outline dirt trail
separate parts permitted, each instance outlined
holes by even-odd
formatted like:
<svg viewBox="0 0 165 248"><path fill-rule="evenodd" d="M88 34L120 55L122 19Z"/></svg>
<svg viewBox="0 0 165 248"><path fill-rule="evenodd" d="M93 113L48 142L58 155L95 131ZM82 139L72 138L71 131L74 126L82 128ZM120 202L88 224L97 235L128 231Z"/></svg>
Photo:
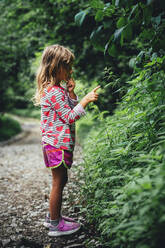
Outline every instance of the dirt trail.
<svg viewBox="0 0 165 248"><path fill-rule="evenodd" d="M0 225L0 247L10 247L23 248L27 247L60 248L71 248L86 247L86 241L90 239L90 247L101 247L93 236L93 226L88 227L85 220L79 212L80 199L79 190L83 183L81 166L82 160L81 149L77 144L74 154L74 162L72 168L69 172L69 182L65 188L63 206L63 214L68 215L78 220L83 224L80 231L73 235L63 237L53 238L48 237L47 231L43 225L43 221L48 208L48 201L51 182L51 172L44 167L41 148L41 140L39 132L39 122L35 120L29 119L24 120L21 119L23 129L26 134L22 139L13 143L0 147L0 206L1 210Z"/></svg>

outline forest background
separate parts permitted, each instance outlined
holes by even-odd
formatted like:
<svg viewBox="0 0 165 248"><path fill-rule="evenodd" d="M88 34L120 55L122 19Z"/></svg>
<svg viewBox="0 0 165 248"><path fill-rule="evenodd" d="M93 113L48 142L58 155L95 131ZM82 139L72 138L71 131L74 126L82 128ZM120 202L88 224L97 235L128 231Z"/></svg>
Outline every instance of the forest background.
<svg viewBox="0 0 165 248"><path fill-rule="evenodd" d="M132 0L113 0L109 1L95 0L84 1L72 0L0 0L0 59L1 63L0 70L0 113L1 141L8 138L20 131L19 124L10 118L8 113L39 118L40 114L39 109L33 106L31 99L35 91L35 75L44 47L51 44L59 43L72 49L76 57L74 65L74 77L77 83L77 92L80 98L91 89L97 85L101 85L99 102L89 105L87 116L78 122L78 137L81 144L85 144L84 149L85 168L84 172L85 184L82 189L82 210L91 222L96 224L104 247L156 248L163 247L165 240L164 234L165 226L165 152L165 72L165 2L161 0L144 0L140 1Z"/></svg>

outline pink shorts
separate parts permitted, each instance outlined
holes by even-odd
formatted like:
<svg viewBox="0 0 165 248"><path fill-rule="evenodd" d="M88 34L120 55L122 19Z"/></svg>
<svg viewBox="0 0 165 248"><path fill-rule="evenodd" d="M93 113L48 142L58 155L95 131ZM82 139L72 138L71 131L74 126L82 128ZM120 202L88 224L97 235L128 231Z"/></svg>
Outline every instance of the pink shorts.
<svg viewBox="0 0 165 248"><path fill-rule="evenodd" d="M45 165L47 168L51 168L51 169L59 167L62 163L67 169L70 169L73 161L73 152L66 150L59 149L52 146L51 145L44 142L43 141L42 146L43 153Z"/></svg>

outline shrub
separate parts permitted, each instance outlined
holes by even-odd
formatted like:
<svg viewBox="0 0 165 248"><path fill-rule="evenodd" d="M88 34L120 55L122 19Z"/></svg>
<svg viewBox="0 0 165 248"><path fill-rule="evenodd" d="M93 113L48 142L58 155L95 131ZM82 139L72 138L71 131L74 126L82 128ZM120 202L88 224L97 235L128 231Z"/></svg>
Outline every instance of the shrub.
<svg viewBox="0 0 165 248"><path fill-rule="evenodd" d="M165 210L164 206L165 200L165 118L165 99L164 82L165 74L162 68L163 62L165 58L157 58L147 64L143 70L135 75L133 79L127 83L131 86L116 111L114 115L105 118L100 118L100 114L98 110L98 119L100 119L100 125L94 126L84 142L85 172L84 171L85 184L82 190L84 209L89 220L96 223L101 234L103 247L108 247L115 248L119 247L126 248L149 248L162 247L165 240L163 233L165 226Z"/></svg>
<svg viewBox="0 0 165 248"><path fill-rule="evenodd" d="M26 117L40 119L41 114L41 110L39 108L33 109L35 108L28 108L26 109L12 109L11 113L15 115L21 116L22 117Z"/></svg>
<svg viewBox="0 0 165 248"><path fill-rule="evenodd" d="M9 139L13 136L21 132L21 127L19 123L15 120L5 115L1 115L3 116L0 116L0 128L1 130L0 141L8 140Z"/></svg>

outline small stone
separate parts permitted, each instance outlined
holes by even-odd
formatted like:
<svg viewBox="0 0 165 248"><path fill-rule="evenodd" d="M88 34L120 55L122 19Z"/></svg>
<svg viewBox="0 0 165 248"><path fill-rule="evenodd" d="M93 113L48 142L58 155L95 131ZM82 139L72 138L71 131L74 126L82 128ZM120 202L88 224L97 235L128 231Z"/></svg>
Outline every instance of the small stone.
<svg viewBox="0 0 165 248"><path fill-rule="evenodd" d="M81 235L77 238L81 239L85 239L85 234Z"/></svg>
<svg viewBox="0 0 165 248"><path fill-rule="evenodd" d="M12 227L17 227L17 224L16 223L12 223L11 226Z"/></svg>
<svg viewBox="0 0 165 248"><path fill-rule="evenodd" d="M18 236L12 235L10 236L12 241L16 241L17 237Z"/></svg>
<svg viewBox="0 0 165 248"><path fill-rule="evenodd" d="M81 244L71 244L73 245L65 246L65 248L81 248L85 247Z"/></svg>
<svg viewBox="0 0 165 248"><path fill-rule="evenodd" d="M3 242L2 243L3 247L4 247L10 243L10 239L5 239L1 241Z"/></svg>

